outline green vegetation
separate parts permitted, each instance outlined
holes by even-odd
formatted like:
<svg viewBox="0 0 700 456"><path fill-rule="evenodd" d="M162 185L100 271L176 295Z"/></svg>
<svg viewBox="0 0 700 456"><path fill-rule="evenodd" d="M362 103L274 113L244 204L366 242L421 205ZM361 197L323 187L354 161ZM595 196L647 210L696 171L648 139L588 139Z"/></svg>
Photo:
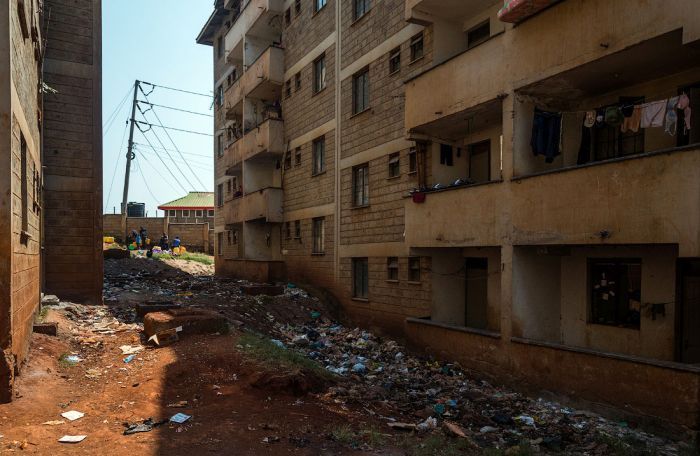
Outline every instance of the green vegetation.
<svg viewBox="0 0 700 456"><path fill-rule="evenodd" d="M333 374L314 361L291 349L287 349L279 347L270 340L251 333L244 333L239 340L239 344L243 347L243 351L272 368L277 369L298 369L311 372L317 376L326 379L330 379L334 378Z"/></svg>
<svg viewBox="0 0 700 456"><path fill-rule="evenodd" d="M421 439L413 435L405 435L402 439L397 442L397 446L404 450L408 456L459 456L467 454L475 454L475 450L471 447L470 442L464 439L457 439L448 437L441 433L435 433L425 438Z"/></svg>
<svg viewBox="0 0 700 456"><path fill-rule="evenodd" d="M64 353L59 356L58 362L60 366L64 368L68 368L76 366L77 363L76 363L68 359L72 355L69 353Z"/></svg>
<svg viewBox="0 0 700 456"><path fill-rule="evenodd" d="M353 446L353 447L357 446L356 435L350 425L344 425L333 429L330 434L335 441L343 445Z"/></svg>
<svg viewBox="0 0 700 456"><path fill-rule="evenodd" d="M654 448L650 448L643 442L636 439L632 436L627 436L623 438L610 435L602 432L597 435L596 439L599 443L603 443L607 445L610 451L609 454L620 456L653 456L659 453Z"/></svg>
<svg viewBox="0 0 700 456"><path fill-rule="evenodd" d="M170 254L162 253L154 253L153 256L154 259L163 260L168 259L183 260L196 262L201 263L207 265L212 265L214 262L213 257L202 253L195 253L185 252L184 254L176 256Z"/></svg>
<svg viewBox="0 0 700 456"><path fill-rule="evenodd" d="M43 323L45 320L49 310L49 306L42 306L40 311L35 320L39 323Z"/></svg>

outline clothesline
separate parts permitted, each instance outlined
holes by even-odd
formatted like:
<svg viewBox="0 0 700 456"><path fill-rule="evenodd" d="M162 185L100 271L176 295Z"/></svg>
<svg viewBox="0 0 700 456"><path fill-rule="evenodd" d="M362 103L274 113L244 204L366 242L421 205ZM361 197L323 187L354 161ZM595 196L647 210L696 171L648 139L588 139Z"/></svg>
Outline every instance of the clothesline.
<svg viewBox="0 0 700 456"><path fill-rule="evenodd" d="M599 107L595 108L569 111L565 110L549 109L549 107L545 110L552 112L556 112L560 114L586 114L586 113L607 107L616 107L622 109L633 108L637 106L645 107L649 105L663 101L667 101L670 99L680 95L677 91L675 92L669 92L669 96L663 95L656 95L650 98L656 99L653 101L646 102L638 103L640 102L627 104L617 103L609 103ZM536 97L519 95L519 98L534 98ZM535 99L531 100L534 101L538 101Z"/></svg>

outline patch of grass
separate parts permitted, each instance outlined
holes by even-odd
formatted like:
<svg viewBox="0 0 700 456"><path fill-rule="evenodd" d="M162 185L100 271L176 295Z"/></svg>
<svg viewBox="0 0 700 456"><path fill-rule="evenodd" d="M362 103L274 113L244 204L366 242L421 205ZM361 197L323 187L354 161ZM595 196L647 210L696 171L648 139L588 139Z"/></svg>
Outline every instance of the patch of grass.
<svg viewBox="0 0 700 456"><path fill-rule="evenodd" d="M161 260L170 259L191 261L196 262L207 265L211 265L214 264L213 257L202 253L193 253L187 252L183 254L178 256L174 256L170 254L164 253L154 253L152 258Z"/></svg>
<svg viewBox="0 0 700 456"><path fill-rule="evenodd" d="M364 441L373 448L377 448L385 445L387 435L382 433L376 426L371 426L359 432L362 437Z"/></svg>
<svg viewBox="0 0 700 456"><path fill-rule="evenodd" d="M408 456L459 456L467 454L476 454L475 451L467 440L446 437L444 434L436 433L424 438L419 438L413 435L405 435L402 439L397 442L397 446L404 450Z"/></svg>
<svg viewBox="0 0 700 456"><path fill-rule="evenodd" d="M76 363L70 361L69 362L68 357L72 355L69 353L64 353L59 356L58 362L60 367L67 368L75 367Z"/></svg>
<svg viewBox="0 0 700 456"><path fill-rule="evenodd" d="M43 306L38 314L35 320L39 323L43 323L45 320L47 316L49 310L49 306Z"/></svg>
<svg viewBox="0 0 700 456"><path fill-rule="evenodd" d="M351 426L347 425L343 425L335 428L331 430L330 434L333 439L337 442L343 445L357 446L356 435Z"/></svg>
<svg viewBox="0 0 700 456"><path fill-rule="evenodd" d="M273 368L290 369L296 368L302 370L309 371L322 378L330 380L334 378L333 374L314 361L291 349L281 348L268 339L251 333L244 333L239 340L239 344L243 346L243 350L262 362Z"/></svg>
<svg viewBox="0 0 700 456"><path fill-rule="evenodd" d="M621 438L600 432L596 435L596 440L600 443L606 444L610 450L610 454L618 456L654 456L658 454L654 448L650 448L643 442L637 439L632 436L628 436Z"/></svg>

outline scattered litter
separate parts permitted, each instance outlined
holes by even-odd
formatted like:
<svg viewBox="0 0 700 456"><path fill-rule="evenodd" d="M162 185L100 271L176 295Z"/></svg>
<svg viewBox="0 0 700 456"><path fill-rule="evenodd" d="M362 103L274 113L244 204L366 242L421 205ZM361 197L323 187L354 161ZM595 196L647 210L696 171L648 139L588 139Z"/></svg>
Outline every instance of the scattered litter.
<svg viewBox="0 0 700 456"><path fill-rule="evenodd" d="M286 348L285 344L281 341L276 339L272 339L271 342L278 347L284 349Z"/></svg>
<svg viewBox="0 0 700 456"><path fill-rule="evenodd" d="M86 370L85 377L91 379L95 379L101 376L103 374L102 373L99 369L93 368Z"/></svg>
<svg viewBox="0 0 700 456"><path fill-rule="evenodd" d="M78 355L69 355L61 357L61 360L71 365L75 365L83 361Z"/></svg>
<svg viewBox="0 0 700 456"><path fill-rule="evenodd" d="M516 416L515 421L522 424L526 426L534 427L535 426L535 422L534 418L531 417L526 415L521 415L517 417Z"/></svg>
<svg viewBox="0 0 700 456"><path fill-rule="evenodd" d="M65 412L60 415L70 421L74 421L79 419L85 416L85 414L81 412L73 410L71 411Z"/></svg>
<svg viewBox="0 0 700 456"><path fill-rule="evenodd" d="M467 439L468 437L464 429L460 426L458 424L447 421L446 420L443 424L446 430L450 432L452 434L458 437Z"/></svg>
<svg viewBox="0 0 700 456"><path fill-rule="evenodd" d="M436 429L438 424L436 419L434 417L430 417L425 420L425 421L420 423L416 426L416 430L420 432L426 432L431 430Z"/></svg>
<svg viewBox="0 0 700 456"><path fill-rule="evenodd" d="M276 436L269 436L271 437L266 437L262 439L262 443L270 444L271 443L275 443L280 441L280 437Z"/></svg>
<svg viewBox="0 0 700 456"><path fill-rule="evenodd" d="M167 420L163 420L158 422L154 422L152 418L149 418L139 423L126 423L124 424L126 428L123 433L123 435L129 435L138 433L151 432L154 428L159 426L168 422Z"/></svg>
<svg viewBox="0 0 700 456"><path fill-rule="evenodd" d="M65 435L58 440L61 443L79 443L83 441L87 436L88 435Z"/></svg>
<svg viewBox="0 0 700 456"><path fill-rule="evenodd" d="M184 327L180 326L179 327L157 333L150 337L148 341L154 344L159 347L167 346L179 341L179 337L178 333L182 331Z"/></svg>
<svg viewBox="0 0 700 456"><path fill-rule="evenodd" d="M124 358L123 362L128 364L136 358L136 355L130 355L125 358Z"/></svg>
<svg viewBox="0 0 700 456"><path fill-rule="evenodd" d="M140 346L123 345L119 347L122 353L122 355L132 355L141 352L146 347Z"/></svg>
<svg viewBox="0 0 700 456"><path fill-rule="evenodd" d="M169 408L183 408L187 407L189 403L188 402L187 400L183 400L178 402L169 404L166 406Z"/></svg>
<svg viewBox="0 0 700 456"><path fill-rule="evenodd" d="M407 423L395 422L391 422L387 424L391 429L410 431L415 431L417 426L415 424Z"/></svg>
<svg viewBox="0 0 700 456"><path fill-rule="evenodd" d="M484 426L480 429L480 433L484 434L498 431L498 428L497 428L490 426Z"/></svg>
<svg viewBox="0 0 700 456"><path fill-rule="evenodd" d="M181 424L187 421L191 418L191 417L192 416L181 413L177 413L171 417L169 421L172 422L176 423Z"/></svg>
<svg viewBox="0 0 700 456"><path fill-rule="evenodd" d="M42 423L42 425L53 426L65 424L65 421L61 420L51 420L53 421L49 421Z"/></svg>

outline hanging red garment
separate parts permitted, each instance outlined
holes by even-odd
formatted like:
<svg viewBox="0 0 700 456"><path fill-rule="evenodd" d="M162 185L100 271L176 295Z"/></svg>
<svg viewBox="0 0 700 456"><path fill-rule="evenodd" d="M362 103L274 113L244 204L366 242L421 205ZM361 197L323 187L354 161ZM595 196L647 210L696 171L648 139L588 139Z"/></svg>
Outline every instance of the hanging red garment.
<svg viewBox="0 0 700 456"><path fill-rule="evenodd" d="M499 19L503 22L514 23L520 22L550 6L561 0L505 0L505 4L501 9L498 14Z"/></svg>

